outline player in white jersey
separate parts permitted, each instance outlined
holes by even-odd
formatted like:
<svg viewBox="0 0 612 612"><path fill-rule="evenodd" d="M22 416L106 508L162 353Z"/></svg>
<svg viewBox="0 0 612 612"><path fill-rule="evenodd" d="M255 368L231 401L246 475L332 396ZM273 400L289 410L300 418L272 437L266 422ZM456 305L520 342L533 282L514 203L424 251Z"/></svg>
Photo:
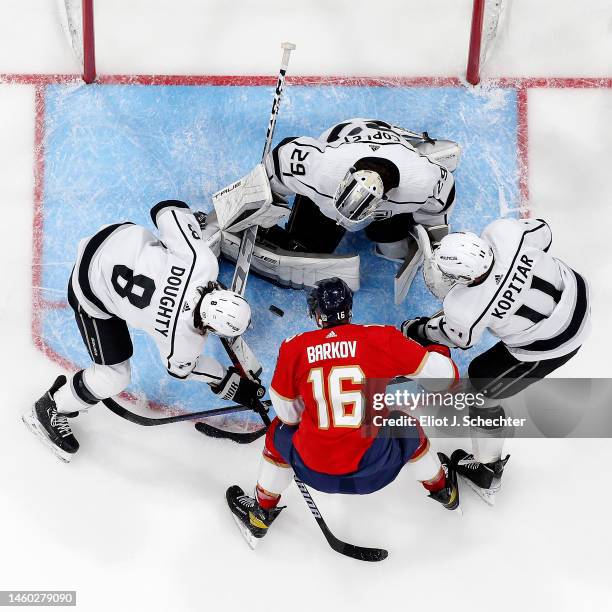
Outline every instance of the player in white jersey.
<svg viewBox="0 0 612 612"><path fill-rule="evenodd" d="M220 288L216 281L218 273L218 261L206 243L199 222L184 201L162 201L151 209L151 217L160 234L158 238L145 228L128 222L105 226L97 233L79 242L77 259L68 285L68 300L93 364L75 374L67 381L65 376L59 376L52 387L23 418L26 424L46 442L62 460L68 461L79 448L66 417L73 416L104 399L120 393L129 385L131 377L130 365L133 349L128 327L144 330L155 342L168 373L175 378L204 381L222 398L248 404L260 388L258 384L242 378L233 367L226 369L216 360L201 354L209 331L228 338L241 335L249 325L251 313L248 303L238 294Z"/></svg>
<svg viewBox="0 0 612 612"><path fill-rule="evenodd" d="M452 233L443 238L439 247L433 251L433 263L454 285L445 297L443 314L406 321L402 326L403 334L424 344L434 343L465 349L475 344L486 329L501 340L469 364L469 378L472 386L486 395L487 401L483 409L474 409L474 415L503 423L504 411L500 401L518 393L534 382L543 378L572 358L583 344L590 330L590 310L588 285L582 276L548 252L552 242L552 232L544 220L499 219L487 226L480 237L470 233ZM498 488L506 459L502 460L503 427L474 428L472 455L460 449L452 455L459 474L468 480L487 501L492 501L492 496Z"/></svg>
<svg viewBox="0 0 612 612"><path fill-rule="evenodd" d="M376 254L400 262L416 256L419 247L411 233L416 223L436 230L435 240L448 231L448 217L455 200L454 170L461 150L455 142L430 139L427 134L417 134L379 120L354 118L332 126L317 138L306 136L285 138L269 153L264 163L276 205L288 196L296 195L287 226L259 224L262 228L252 264L254 270L278 282L298 287L311 285L320 278L309 274L317 259L326 259L321 277L340 276L355 290L359 285L358 256L348 260L339 256L331 257L346 232L365 230L366 237L376 243ZM233 259L237 253L239 238L232 235L232 228L224 227L223 253Z"/></svg>

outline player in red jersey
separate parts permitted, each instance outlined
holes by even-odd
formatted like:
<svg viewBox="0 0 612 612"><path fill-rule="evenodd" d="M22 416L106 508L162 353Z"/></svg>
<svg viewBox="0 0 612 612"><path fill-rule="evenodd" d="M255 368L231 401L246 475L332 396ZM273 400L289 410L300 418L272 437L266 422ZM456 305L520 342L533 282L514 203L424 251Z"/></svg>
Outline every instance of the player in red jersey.
<svg viewBox="0 0 612 612"><path fill-rule="evenodd" d="M384 393L390 379L400 376L429 380L440 391L440 382L448 388L459 376L448 349L434 345L425 348L404 336L395 327L379 325L357 325L351 323L353 297L350 288L341 279L333 278L319 282L308 298L309 313L320 329L299 334L282 342L270 390L271 400L277 415L268 429L254 498L235 485L226 492L227 501L241 530L251 545L266 534L269 526L283 508L278 506L281 494L291 482L294 473L305 483L320 491L331 493L366 494L379 490L394 480L404 465L410 461L417 478L429 492L429 496L452 510L458 507L459 500L455 474L446 455L432 451L421 427L414 419L398 430L378 425L377 415L389 413L386 409L376 410L372 401L377 393Z"/></svg>

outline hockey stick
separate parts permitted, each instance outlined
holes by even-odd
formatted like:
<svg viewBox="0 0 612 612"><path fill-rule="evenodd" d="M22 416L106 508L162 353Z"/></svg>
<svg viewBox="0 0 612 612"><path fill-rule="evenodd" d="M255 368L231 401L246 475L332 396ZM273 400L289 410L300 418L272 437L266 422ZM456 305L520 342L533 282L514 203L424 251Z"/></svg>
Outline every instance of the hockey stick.
<svg viewBox="0 0 612 612"><path fill-rule="evenodd" d="M294 480L307 505L331 548L335 551L346 556L359 560L373 562L384 560L388 556L388 552L384 549L363 547L344 542L338 539L330 530L322 516L310 494L306 485L298 477L294 475ZM252 409L258 413L266 426L259 431L265 432L271 423L266 405L260 399L254 398ZM220 437L233 439L229 434L232 432L226 432L222 430L218 430L222 435L212 437ZM228 349L228 354L232 357ZM266 403L270 406L270 401ZM196 428L200 430L197 425L196 423ZM208 435L212 435L205 432Z"/></svg>
<svg viewBox="0 0 612 612"><path fill-rule="evenodd" d="M227 439L240 444L249 444L264 436L268 428L264 427L252 432L235 432L217 428L201 421L195 424L195 429L201 433L209 437L221 439Z"/></svg>
<svg viewBox="0 0 612 612"><path fill-rule="evenodd" d="M132 412L111 398L101 400L107 408L117 415L135 424L143 426L156 426L191 420L199 418L205 418L254 410L250 406L234 405L202 411L160 418L155 418L143 416ZM265 407L271 404L270 400L265 400L260 403ZM255 433L260 433L260 429ZM244 434L250 436L251 434Z"/></svg>
<svg viewBox="0 0 612 612"><path fill-rule="evenodd" d="M311 496L306 484L294 475L294 481L329 545L334 551L357 560L372 562L381 561L385 559L388 555L388 551L384 549L364 547L344 542L336 537L330 530ZM267 430L271 422L266 409L261 401L256 399L253 408L261 416ZM259 410L256 405L259 403L260 405Z"/></svg>
<svg viewBox="0 0 612 612"><path fill-rule="evenodd" d="M269 424L270 420L267 414L268 407L272 403L268 400L262 402L260 398L254 398L253 404L245 409L257 412L265 423L265 427L253 432L244 433L231 431L215 427L207 423L199 422L195 424L196 430L209 437L221 439L228 439L238 443L245 444L251 443L264 435ZM241 377L258 382L259 383L258 373L253 372L248 369L248 364L242 362L234 349L234 342L230 339L221 337L220 340L232 363L240 373Z"/></svg>
<svg viewBox="0 0 612 612"><path fill-rule="evenodd" d="M231 290L244 295L254 249L258 226L254 225L244 230L241 240L234 274L232 279ZM291 52L297 47L292 43L286 42L281 44L283 55L276 88L262 156L263 162L270 150L281 101L285 78ZM237 338L232 340L221 337L221 341L233 364L241 373L241 375L253 380L258 380L259 372L253 372L246 364L241 362L236 353L234 346L240 342ZM225 438L240 442L247 442L244 436L252 434L241 434L216 428L210 425L196 423L196 429L207 436L219 438ZM264 411L259 414L266 424L270 422L267 416L267 409L260 403ZM253 433L258 434L254 439L262 435L265 429Z"/></svg>
<svg viewBox="0 0 612 612"><path fill-rule="evenodd" d="M244 295L252 257L254 249L258 226L254 225L244 230L240 244L238 257L236 263L235 273L232 280L231 289L241 295ZM263 162L270 150L281 101L284 85L285 78L291 53L296 47L294 43L285 42L280 46L283 50L283 54L270 117L267 130L265 143L262 156Z"/></svg>
<svg viewBox="0 0 612 612"><path fill-rule="evenodd" d="M364 547L347 543L338 539L330 530L313 500L307 487L298 477L294 475L294 480L298 488L327 541L331 548L338 553L360 561L374 562L381 561L387 558L389 552L385 549Z"/></svg>

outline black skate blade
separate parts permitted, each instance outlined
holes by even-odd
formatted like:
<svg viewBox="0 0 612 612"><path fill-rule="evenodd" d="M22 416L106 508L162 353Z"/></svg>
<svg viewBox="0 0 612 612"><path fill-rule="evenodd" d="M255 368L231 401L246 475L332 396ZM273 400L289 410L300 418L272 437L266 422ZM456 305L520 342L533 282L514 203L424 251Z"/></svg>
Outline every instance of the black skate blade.
<svg viewBox="0 0 612 612"><path fill-rule="evenodd" d="M232 517L240 532L244 538L251 550L255 550L257 545L259 541L259 538L255 538L249 530L236 515L232 512Z"/></svg>
<svg viewBox="0 0 612 612"><path fill-rule="evenodd" d="M195 425L196 430L209 437L221 439L228 439L240 444L248 444L254 442L265 434L267 430L266 426L253 432L233 432L217 428L203 422L197 422Z"/></svg>
<svg viewBox="0 0 612 612"><path fill-rule="evenodd" d="M43 443L45 447L49 449L58 459L64 463L70 463L73 456L73 454L66 452L53 443L39 423L33 413L33 409L22 415L22 420L30 432Z"/></svg>

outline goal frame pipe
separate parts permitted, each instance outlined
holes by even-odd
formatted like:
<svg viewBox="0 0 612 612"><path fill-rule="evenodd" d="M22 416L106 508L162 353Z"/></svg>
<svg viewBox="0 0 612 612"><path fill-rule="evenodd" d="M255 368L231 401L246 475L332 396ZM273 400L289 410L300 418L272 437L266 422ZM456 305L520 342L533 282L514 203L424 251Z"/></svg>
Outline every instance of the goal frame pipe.
<svg viewBox="0 0 612 612"><path fill-rule="evenodd" d="M482 34L484 19L485 0L474 0L473 6L467 67L466 78L469 83L476 86L480 80L480 61L482 42Z"/></svg>
<svg viewBox="0 0 612 612"><path fill-rule="evenodd" d="M94 82L96 78L95 47L94 22L94 0L82 0L82 19L83 41L83 79L85 83L90 84Z"/></svg>

